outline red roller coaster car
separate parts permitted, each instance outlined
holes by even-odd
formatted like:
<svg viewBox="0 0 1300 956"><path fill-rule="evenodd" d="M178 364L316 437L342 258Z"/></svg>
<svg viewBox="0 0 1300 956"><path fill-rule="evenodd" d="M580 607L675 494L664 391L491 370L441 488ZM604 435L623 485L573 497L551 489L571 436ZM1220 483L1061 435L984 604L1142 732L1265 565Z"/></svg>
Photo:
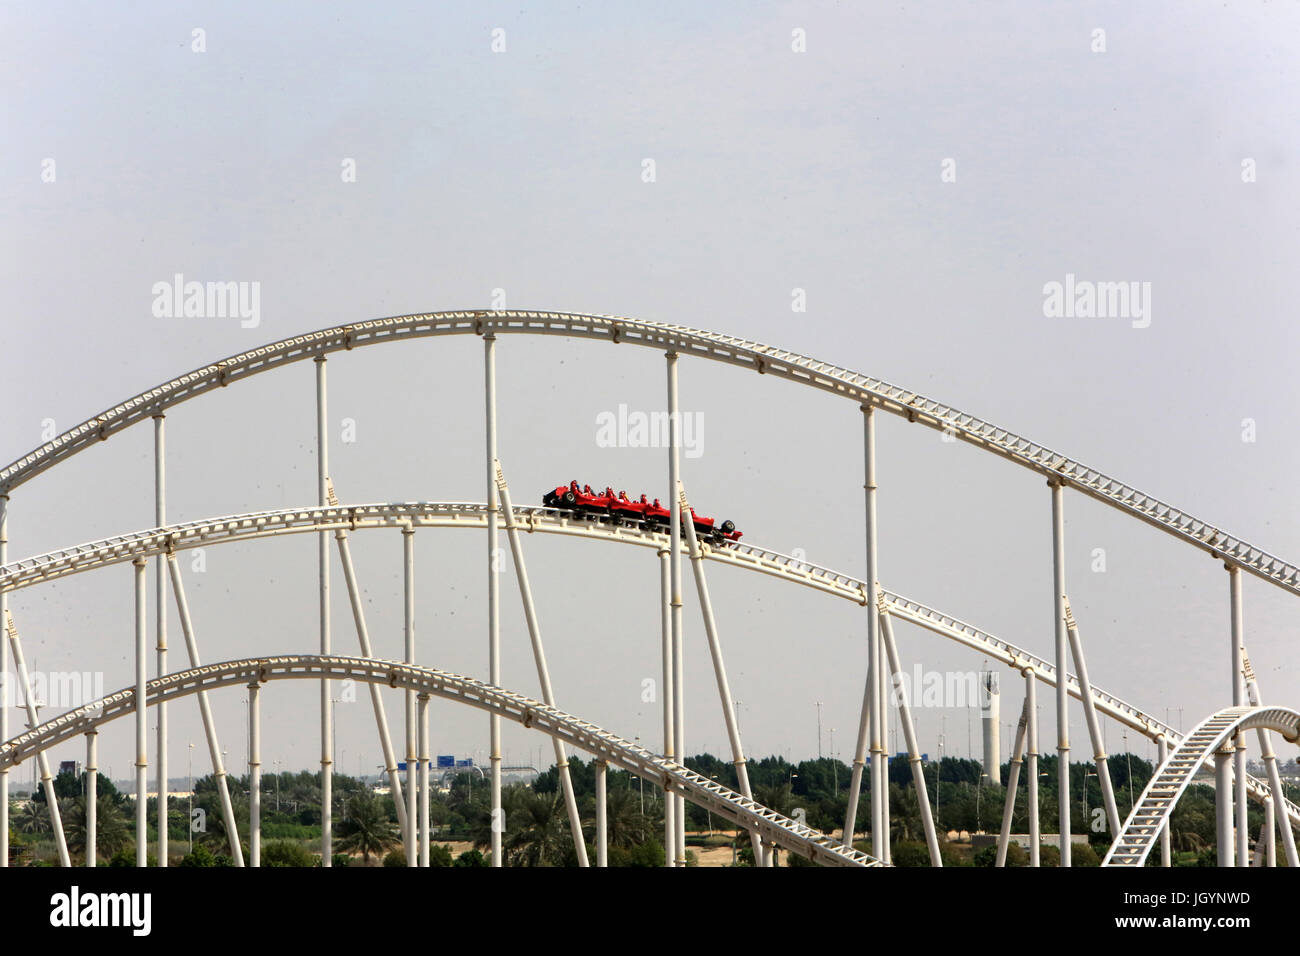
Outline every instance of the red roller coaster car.
<svg viewBox="0 0 1300 956"><path fill-rule="evenodd" d="M636 499L629 498L625 491L615 492L608 486L602 491L596 491L589 485L581 485L575 480L545 493L542 500L545 506L609 522L668 529L670 521L670 509L662 505L658 499L649 500L644 493ZM715 543L739 540L742 535L730 520L719 522L710 517L700 516L691 508L692 521L698 534Z"/></svg>

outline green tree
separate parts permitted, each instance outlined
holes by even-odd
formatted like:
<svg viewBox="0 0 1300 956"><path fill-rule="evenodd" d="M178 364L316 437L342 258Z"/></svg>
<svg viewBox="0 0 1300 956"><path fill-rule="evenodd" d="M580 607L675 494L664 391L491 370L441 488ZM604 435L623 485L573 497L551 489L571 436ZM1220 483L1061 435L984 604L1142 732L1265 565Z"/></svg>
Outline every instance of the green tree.
<svg viewBox="0 0 1300 956"><path fill-rule="evenodd" d="M293 841L270 841L262 850L262 865L266 867L312 867L316 865L318 859L315 855L310 853L298 843Z"/></svg>
<svg viewBox="0 0 1300 956"><path fill-rule="evenodd" d="M401 843L401 836L396 824L389 820L372 792L366 788L354 792L348 799L344 809L344 818L339 825L339 848L350 853L360 853L367 865L372 854L380 855Z"/></svg>

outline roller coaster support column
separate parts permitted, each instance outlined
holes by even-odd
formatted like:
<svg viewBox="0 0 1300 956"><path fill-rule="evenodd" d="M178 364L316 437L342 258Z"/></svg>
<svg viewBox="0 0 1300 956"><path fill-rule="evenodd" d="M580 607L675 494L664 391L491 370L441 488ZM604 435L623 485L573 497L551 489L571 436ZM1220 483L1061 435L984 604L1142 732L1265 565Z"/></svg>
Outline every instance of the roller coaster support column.
<svg viewBox="0 0 1300 956"><path fill-rule="evenodd" d="M404 831L407 825L405 804L400 777L380 688L372 684L369 689L382 752L398 819L399 828ZM363 606L352 560L347 532L340 528L335 535L349 597L362 657L374 659L364 615Z"/></svg>
<svg viewBox="0 0 1300 956"><path fill-rule="evenodd" d="M236 867L244 867L244 861L231 801L227 775L215 723L212 714L207 691L203 690L197 694L201 718L203 724L230 849L230 855ZM169 551L166 558L173 593L186 645L190 667L197 668L201 666L193 624L175 552Z"/></svg>
<svg viewBox="0 0 1300 956"><path fill-rule="evenodd" d="M249 810L250 818L249 833L250 837L249 854L251 867L260 867L261 839L261 790L260 729L260 682L254 681L248 685L249 761Z"/></svg>
<svg viewBox="0 0 1300 956"><path fill-rule="evenodd" d="M1274 802L1271 798L1264 803L1265 817L1258 844L1263 853L1263 865L1267 867L1276 867L1276 842L1275 838L1276 815Z"/></svg>
<svg viewBox="0 0 1300 956"><path fill-rule="evenodd" d="M90 730L86 735L87 756L86 763L86 800L85 819L86 823L85 844L85 866L94 868L97 863L97 730Z"/></svg>
<svg viewBox="0 0 1300 956"><path fill-rule="evenodd" d="M147 867L147 644L145 560L142 556L133 560L135 588L135 628L136 646L135 667L136 761L136 825L137 867ZM51 799L50 810L54 809L55 800ZM68 866L66 859L62 865Z"/></svg>
<svg viewBox="0 0 1300 956"><path fill-rule="evenodd" d="M1288 867L1300 867L1294 837L1285 807L1285 798L1275 753L1272 747L1268 731L1262 728L1257 731L1261 754L1267 773L1271 794L1269 802L1275 812L1275 818L1281 833ZM1246 685L1247 698L1252 706L1262 706L1262 699L1255 674L1243 645L1242 650L1243 677ZM1271 831L1268 838L1270 845L1270 860L1275 856L1274 835Z"/></svg>
<svg viewBox="0 0 1300 956"><path fill-rule="evenodd" d="M417 748L416 693L408 688L405 693L406 761L406 809L407 825L404 832L405 848L408 867L415 867L417 863L416 829L417 823L416 795L417 791L416 763L418 759ZM405 638L404 663L415 665L415 627L414 528L407 522L402 526L404 579L404 634Z"/></svg>
<svg viewBox="0 0 1300 956"><path fill-rule="evenodd" d="M1171 853L1171 837L1167 821L1161 830L1160 837L1161 867L1168 867L1172 866ZM1168 757L1168 739L1162 734L1157 737L1157 751L1158 767L1163 767Z"/></svg>
<svg viewBox="0 0 1300 956"><path fill-rule="evenodd" d="M1024 755L1027 724L1028 699L1026 698L1019 721L1011 755L1002 822L999 836L995 866L999 868L1004 867L1006 859L1018 788L1020 770Z"/></svg>
<svg viewBox="0 0 1300 956"><path fill-rule="evenodd" d="M901 681L901 668L892 629L892 623L883 598L877 594L880 633L893 680L899 683L897 701L900 711L900 718L908 751L908 760L911 765L913 781L921 813L922 821L932 867L942 867L942 860L928 797L927 788L908 698Z"/></svg>
<svg viewBox="0 0 1300 956"><path fill-rule="evenodd" d="M849 790L845 822L842 834L842 845L851 848L856 825L861 786L872 717L872 703L874 699L874 691L878 684L871 654L869 659L860 718ZM868 600L864 594L864 600Z"/></svg>
<svg viewBox="0 0 1300 956"><path fill-rule="evenodd" d="M1031 666L1024 670L1026 685L1025 707L1027 718L1027 753L1026 766L1028 779L1027 802L1027 812L1029 824L1030 867L1039 867L1041 842L1039 814L1038 765L1038 729L1036 691L1036 672Z"/></svg>
<svg viewBox="0 0 1300 956"><path fill-rule="evenodd" d="M1231 867L1235 865L1235 851L1233 837L1233 798L1231 782L1232 778L1232 750L1230 744L1225 744L1226 749L1215 752L1215 775L1217 857L1218 867Z"/></svg>
<svg viewBox="0 0 1300 956"><path fill-rule="evenodd" d="M420 867L430 867L430 811L429 788L429 730L428 709L430 698L427 693L420 693L417 698L419 723L419 848Z"/></svg>
<svg viewBox="0 0 1300 956"><path fill-rule="evenodd" d="M660 573L661 639L662 655L662 688L664 739L664 756L675 763L673 706L674 700L673 663L671 629L671 576L669 562L669 549L658 550ZM670 787L664 788L665 867L675 867L674 847L676 839L675 804ZM756 849L756 866L758 861Z"/></svg>
<svg viewBox="0 0 1300 956"><path fill-rule="evenodd" d="M9 855L9 768L0 769L0 868L7 868ZM0 640L0 741L8 740L9 675L7 642ZM0 494L0 567L7 563L7 521L9 498L8 494ZM8 615L8 591L0 591L0 626L4 626Z"/></svg>
<svg viewBox="0 0 1300 956"><path fill-rule="evenodd" d="M165 868L168 864L167 706L165 702L156 704L157 728L157 773L158 787L157 821L158 839L158 865ZM164 558L160 555L155 560L155 624L157 671L159 677L167 675L167 616L164 592ZM165 456L164 413L158 412L153 416L155 444L155 526L165 527Z"/></svg>
<svg viewBox="0 0 1300 956"><path fill-rule="evenodd" d="M1242 706L1245 702L1245 683L1243 673L1243 653L1244 637L1241 574L1237 567L1224 564L1228 571L1230 584L1232 695L1233 706ZM1234 738L1235 750L1233 764L1236 813L1236 865L1242 867L1249 866L1245 735L1239 731Z"/></svg>
<svg viewBox="0 0 1300 956"><path fill-rule="evenodd" d="M1052 522L1055 632L1056 704L1059 804L1059 827L1060 867L1071 866L1071 846L1069 767L1069 729L1067 667L1067 639L1065 613L1065 566L1063 500L1063 485L1059 479L1052 478L1048 480L1052 498Z"/></svg>
<svg viewBox="0 0 1300 956"><path fill-rule="evenodd" d="M596 764L596 839L597 867L603 868L608 866L607 859L607 785L608 765L605 760L597 759Z"/></svg>
<svg viewBox="0 0 1300 956"><path fill-rule="evenodd" d="M29 676L17 628L11 613L6 608L5 625L14 662L18 684L23 690L28 722L31 728L37 727L40 723ZM61 866L68 867L70 862L57 799L54 788L54 780L45 751L37 753L38 765ZM137 663L137 670L143 666L143 637L138 633L140 659ZM143 578L137 581L137 602L143 602ZM138 612L137 628L143 628L143 610ZM138 742L144 740L145 731L142 726L138 728ZM138 569L143 567L143 558L136 558ZM138 718L143 725L143 717Z"/></svg>
<svg viewBox="0 0 1300 956"><path fill-rule="evenodd" d="M495 373L495 334L489 331L483 335L485 351L485 413L488 550L488 604L489 684L500 686L501 675L500 671L499 576L499 501L495 477L495 465L497 454L496 380ZM500 867L504 863L502 843L503 822L502 818L501 727L499 715L492 714L489 719L490 729L491 799L491 866Z"/></svg>
<svg viewBox="0 0 1300 956"><path fill-rule="evenodd" d="M1097 775L1112 841L1119 833L1123 825L1118 814L1113 785L1108 768L1108 760L1097 714L1078 628L1068 601L1065 601L1065 612L1068 638L1079 684L1085 717L1093 749ZM1089 821L1084 820L1085 827L1089 826Z"/></svg>
<svg viewBox="0 0 1300 956"><path fill-rule="evenodd" d="M885 664L881 650L878 614L868 612L869 673L871 677L871 752L872 854L886 864L890 862L888 823L888 787L885 744L885 725L886 707L883 693ZM866 518L867 571L866 582L870 591L870 605L876 603L879 585L878 569L874 408L865 405L861 407L864 418L865 512Z"/></svg>
<svg viewBox="0 0 1300 956"><path fill-rule="evenodd" d="M332 769L333 735L331 700L331 681L322 678L320 690L321 763L321 807L322 819L321 866L328 867L332 866ZM318 503L322 508L327 504L328 484L328 432L326 378L326 357L322 354L316 358ZM329 555L328 532L322 531L318 535L319 579L319 619L321 656L330 655Z"/></svg>
<svg viewBox="0 0 1300 956"><path fill-rule="evenodd" d="M500 502L506 521L507 536L511 547L515 570L544 702L549 706L555 706L554 697L541 635L517 524L515 520L507 484L499 462L495 466L495 480ZM579 865L585 867L589 865L581 822L564 745L558 738L552 737L562 790Z"/></svg>
<svg viewBox="0 0 1300 956"><path fill-rule="evenodd" d="M704 560L688 499L680 482L677 491L681 513L686 516L685 525L688 550L719 694L725 720L740 792L744 797L752 799L752 791L733 701L730 690L703 564ZM758 832L754 830L750 834L756 862L761 858L762 842Z"/></svg>
<svg viewBox="0 0 1300 956"><path fill-rule="evenodd" d="M677 353L670 350L667 354L667 394L670 437L669 450L671 625L674 686L674 747L678 761L685 761L684 724L684 672L682 626L682 575L681 556L682 514L677 490L680 482L680 458L681 426L678 396ZM676 834L674 841L674 857L677 865L685 865L685 796L675 795Z"/></svg>

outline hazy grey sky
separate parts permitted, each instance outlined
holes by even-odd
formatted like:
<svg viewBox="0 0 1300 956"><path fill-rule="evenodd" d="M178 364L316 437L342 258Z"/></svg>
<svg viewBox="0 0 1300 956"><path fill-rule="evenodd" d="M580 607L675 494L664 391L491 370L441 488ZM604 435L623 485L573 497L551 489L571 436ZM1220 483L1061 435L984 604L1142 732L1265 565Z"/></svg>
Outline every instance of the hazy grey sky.
<svg viewBox="0 0 1300 956"><path fill-rule="evenodd" d="M1298 256L1300 14L1292 4L997 4L561 4L7 5L0 14L0 75L6 91L0 173L4 228L0 456L7 462L112 404L212 360L307 330L406 312L493 305L609 312L729 332L862 370L977 414L1099 468L1294 562L1300 560L1300 529L1289 480L1299 469L1294 264ZM881 582L1049 657L1053 643L1048 490L1032 473L883 415L878 435ZM696 507L736 521L749 541L862 575L861 417L854 404L735 369L683 359L682 407L703 417L701 455L683 464ZM1067 496L1068 583L1096 684L1158 715L1182 707L1184 726L1228 702L1227 574L1208 557L1074 494ZM333 478L344 501L483 500L481 343L465 337L362 350L329 361ZM746 749L801 758L817 753L815 701L824 701L822 747L850 760L866 662L862 609L759 576L709 569ZM597 446L599 413L663 407L663 358L654 351L510 336L499 343L501 450L519 504L570 478L663 495L667 463L656 450ZM659 712L640 692L659 667L656 560L638 549L534 536L525 540L559 706L658 747ZM168 415L168 516L178 520L315 502L313 368L307 362L181 406ZM187 577L204 660L316 649L315 538L209 548L206 572ZM18 489L11 504L10 559L152 525L151 431L143 425ZM102 669L107 692L132 681L131 571L126 565L15 594L10 601L34 669ZM455 672L487 676L482 537L427 531L417 535L419 659ZM1294 601L1250 577L1245 582L1247 643L1267 698L1295 704ZM400 536L358 533L353 546L379 653L400 656ZM266 766L305 767L317 760L315 686L279 684L264 694ZM175 276L260 283L259 319L155 317L153 287ZM1149 283L1148 320L1045 316L1044 286L1077 281ZM688 750L724 753L726 739L688 577ZM435 701L435 750L487 760L486 716ZM366 699L338 709L340 770L372 772L381 761ZM539 693L512 579L503 581L506 686ZM979 657L900 624L905 668L975 670ZM171 773L208 769L196 707L172 706ZM965 754L967 710L920 710L924 749ZM238 691L215 702L232 764L245 756ZM102 737L101 766L125 777L133 738L125 722ZM343 587L335 587L335 648L355 648ZM507 726L509 762L524 763L544 740ZM1018 685L1002 706L1008 724L1019 710ZM343 418L356 421L356 443L340 441ZM82 759L80 743L58 749L55 759ZM172 662L185 657L173 613ZM1076 712L1075 756L1089 750Z"/></svg>

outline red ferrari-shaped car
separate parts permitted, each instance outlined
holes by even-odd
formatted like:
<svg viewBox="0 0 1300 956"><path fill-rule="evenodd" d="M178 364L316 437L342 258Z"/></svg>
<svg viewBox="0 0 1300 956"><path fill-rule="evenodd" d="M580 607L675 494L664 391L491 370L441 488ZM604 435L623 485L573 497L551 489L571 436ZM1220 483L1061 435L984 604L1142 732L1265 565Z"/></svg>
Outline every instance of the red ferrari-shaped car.
<svg viewBox="0 0 1300 956"><path fill-rule="evenodd" d="M589 485L581 485L575 480L545 493L542 500L545 506L604 521L667 529L670 522L670 509L662 505L658 499L649 500L644 493L636 499L630 499L625 491L615 492L608 486L602 491L595 490ZM699 515L691 508L692 521L698 534L715 543L739 540L742 535L729 520L718 523L712 518Z"/></svg>

